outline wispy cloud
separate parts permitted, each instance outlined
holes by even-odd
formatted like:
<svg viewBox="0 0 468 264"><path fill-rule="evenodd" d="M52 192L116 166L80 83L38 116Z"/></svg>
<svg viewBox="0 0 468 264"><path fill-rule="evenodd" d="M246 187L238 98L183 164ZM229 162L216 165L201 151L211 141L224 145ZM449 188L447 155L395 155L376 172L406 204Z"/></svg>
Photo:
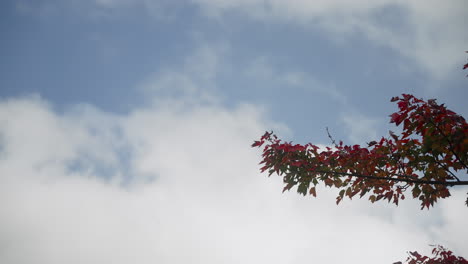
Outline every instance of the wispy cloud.
<svg viewBox="0 0 468 264"><path fill-rule="evenodd" d="M152 97L156 94L163 94L166 96L183 96L187 97L186 99L192 98L198 100L204 99L213 102L219 99L215 96L210 96L217 93L217 76L221 71L226 69L227 65L222 62L228 49L227 45L217 44L209 44L203 43L198 46L191 55L186 58L181 65L173 65L155 73L140 84L138 88L142 90Z"/></svg>
<svg viewBox="0 0 468 264"><path fill-rule="evenodd" d="M266 0L201 0L172 1L162 0L157 1L139 0L135 1L121 0L90 0L86 1L69 1L72 8L96 17L109 17L121 14L125 10L135 9L139 10L150 16L165 19L175 19L178 15L177 11L189 6L196 10L200 10L202 15L217 19L223 19L225 15L235 13L260 22L291 23L306 28L320 28L328 32L331 38L345 43L348 38L362 33L370 41L376 45L391 48L407 58L409 63L414 63L418 66L417 71L421 69L434 78L439 79L447 78L451 73L460 68L464 60L463 53L466 49L468 34L465 28L465 19L468 14L468 3L463 0L457 0L447 3L434 0L426 1L419 0L413 1L391 1L387 0L373 1L368 0L350 1L338 0L320 1L294 0L290 1ZM32 13L36 10L40 14L45 10L60 10L65 4L49 0L37 5L29 1L18 1L18 9ZM402 69L413 69L407 65L402 65Z"/></svg>
<svg viewBox="0 0 468 264"><path fill-rule="evenodd" d="M366 0L358 1L308 1L304 0L286 1L269 0L265 1L256 0L246 1L219 1L193 0L204 9L206 14L219 18L230 12L238 12L260 21L282 21L288 23L294 23L305 27L318 26L328 30L334 38L344 39L356 33L362 33L378 45L386 46L394 49L415 62L433 76L437 78L445 78L449 72L460 67L468 37L465 27L464 19L468 14L468 4L462 0L453 1L449 4L436 1L370 1Z"/></svg>
<svg viewBox="0 0 468 264"><path fill-rule="evenodd" d="M246 68L244 73L246 76L256 80L264 82L263 86L276 85L286 87L283 89L297 89L316 92L318 94L328 97L341 104L347 104L347 97L332 84L324 83L320 81L311 74L298 70L293 69L281 70L276 67L271 61L264 57L259 57L252 60Z"/></svg>

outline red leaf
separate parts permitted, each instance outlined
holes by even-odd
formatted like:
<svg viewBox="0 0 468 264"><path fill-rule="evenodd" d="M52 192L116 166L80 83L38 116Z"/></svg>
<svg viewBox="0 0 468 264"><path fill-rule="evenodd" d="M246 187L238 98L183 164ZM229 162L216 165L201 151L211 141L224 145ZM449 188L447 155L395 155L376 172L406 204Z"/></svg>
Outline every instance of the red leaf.
<svg viewBox="0 0 468 264"><path fill-rule="evenodd" d="M397 102L399 103L397 104L400 109L402 110L406 110L408 106L408 102L406 101L399 101L401 102Z"/></svg>
<svg viewBox="0 0 468 264"><path fill-rule="evenodd" d="M294 183L288 183L283 189L283 194L286 190L290 190L294 185Z"/></svg>
<svg viewBox="0 0 468 264"><path fill-rule="evenodd" d="M256 141L250 146L253 147L259 147L265 142L261 141Z"/></svg>
<svg viewBox="0 0 468 264"><path fill-rule="evenodd" d="M312 187L309 192L309 193L315 197L316 197L316 191L315 187Z"/></svg>
<svg viewBox="0 0 468 264"><path fill-rule="evenodd" d="M390 115L391 119L390 123L394 123L398 126L402 121L403 120L402 115L401 115L397 113L392 113L394 114Z"/></svg>

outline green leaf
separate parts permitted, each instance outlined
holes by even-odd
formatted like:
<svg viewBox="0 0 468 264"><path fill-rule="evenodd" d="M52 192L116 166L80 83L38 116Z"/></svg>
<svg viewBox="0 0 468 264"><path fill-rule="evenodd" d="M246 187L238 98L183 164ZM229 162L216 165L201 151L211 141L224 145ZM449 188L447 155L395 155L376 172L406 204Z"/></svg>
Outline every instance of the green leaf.
<svg viewBox="0 0 468 264"><path fill-rule="evenodd" d="M303 195L306 195L308 187L308 184L303 183L299 184L299 185L297 189L297 192Z"/></svg>
<svg viewBox="0 0 468 264"><path fill-rule="evenodd" d="M417 186L415 186L412 191L413 197L415 198L419 196L421 192L421 189Z"/></svg>
<svg viewBox="0 0 468 264"><path fill-rule="evenodd" d="M340 191L339 194L340 197L343 197L345 193L345 190L344 189Z"/></svg>

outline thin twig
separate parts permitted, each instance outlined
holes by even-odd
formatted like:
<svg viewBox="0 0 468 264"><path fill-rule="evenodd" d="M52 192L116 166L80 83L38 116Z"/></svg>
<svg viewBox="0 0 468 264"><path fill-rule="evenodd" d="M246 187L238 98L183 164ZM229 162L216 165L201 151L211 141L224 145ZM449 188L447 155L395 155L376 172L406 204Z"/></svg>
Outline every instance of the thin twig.
<svg viewBox="0 0 468 264"><path fill-rule="evenodd" d="M338 148L338 145L337 145L335 140L331 135L329 131L328 127L326 127L327 134L330 139L332 143L335 147L336 148Z"/></svg>

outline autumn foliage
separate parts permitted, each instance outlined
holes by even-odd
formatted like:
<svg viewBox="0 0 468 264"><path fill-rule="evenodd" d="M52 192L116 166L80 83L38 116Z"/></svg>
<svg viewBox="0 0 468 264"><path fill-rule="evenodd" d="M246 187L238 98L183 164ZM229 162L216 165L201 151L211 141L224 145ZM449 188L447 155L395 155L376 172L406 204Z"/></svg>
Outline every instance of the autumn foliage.
<svg viewBox="0 0 468 264"><path fill-rule="evenodd" d="M408 252L409 256L406 261L407 264L468 264L468 261L464 258L453 255L453 252L439 245L434 247L432 251L432 257L422 255L417 252ZM402 262L396 262L393 264L402 264Z"/></svg>
<svg viewBox="0 0 468 264"><path fill-rule="evenodd" d="M370 142L366 146L354 145L344 145L341 141L337 143L332 139L333 146L322 148L311 143L303 145L283 141L271 132L267 132L257 141L253 142L252 147L263 147L261 172L267 171L271 176L274 172L283 178L285 191L297 186L297 192L304 195L309 194L316 196L316 187L319 183L339 189L336 200L337 204L345 197L352 198L357 195L363 197L368 193L368 199L372 202L383 200L396 204L405 199L408 191L410 196L421 200L421 209L430 207L441 198L450 197L449 187L457 185L468 185L468 181L461 180L459 175L468 170L468 125L463 117L448 109L442 104L438 104L435 99L425 101L407 93L399 97L393 97L390 101L396 103L400 110L390 115L390 122L402 127L401 135L390 131L389 136Z"/></svg>

